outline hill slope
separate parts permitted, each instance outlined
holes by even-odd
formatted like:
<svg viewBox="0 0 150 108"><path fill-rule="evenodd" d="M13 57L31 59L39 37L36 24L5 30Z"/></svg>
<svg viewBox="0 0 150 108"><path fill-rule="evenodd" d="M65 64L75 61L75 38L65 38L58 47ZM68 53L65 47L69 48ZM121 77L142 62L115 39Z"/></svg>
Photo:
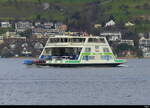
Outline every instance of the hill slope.
<svg viewBox="0 0 150 108"><path fill-rule="evenodd" d="M138 28L142 25L140 24L145 24L146 29L144 27L143 30L148 30L149 30L150 26L145 20L150 20L150 4L149 0L0 0L0 20L42 20L57 21L61 21L66 23L69 25L74 25L74 28L84 29L89 29L90 26L96 23L104 23L111 19L114 19L117 23L131 21L136 22L137 20L139 24L135 27Z"/></svg>

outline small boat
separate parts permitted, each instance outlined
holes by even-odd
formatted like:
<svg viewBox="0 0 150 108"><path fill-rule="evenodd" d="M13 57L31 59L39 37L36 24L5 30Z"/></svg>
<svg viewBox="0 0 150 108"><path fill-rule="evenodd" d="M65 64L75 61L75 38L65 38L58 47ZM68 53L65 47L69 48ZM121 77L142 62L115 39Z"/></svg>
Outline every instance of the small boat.
<svg viewBox="0 0 150 108"><path fill-rule="evenodd" d="M126 60L122 59L117 59L114 55L110 47L106 38L105 37L93 36L78 36L60 35L50 36L43 50L40 55L38 60L26 60L25 59L24 64L31 65L50 66L70 67L83 66L90 66L107 67L109 66L113 67L126 63Z"/></svg>

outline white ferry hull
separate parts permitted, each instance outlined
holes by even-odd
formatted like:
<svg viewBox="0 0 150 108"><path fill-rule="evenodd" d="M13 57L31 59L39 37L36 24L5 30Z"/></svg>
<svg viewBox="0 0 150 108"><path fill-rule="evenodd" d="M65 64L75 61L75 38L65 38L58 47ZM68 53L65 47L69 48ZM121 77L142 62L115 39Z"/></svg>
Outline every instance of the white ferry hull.
<svg viewBox="0 0 150 108"><path fill-rule="evenodd" d="M81 67L85 66L92 67L115 67L121 64L124 64L122 63L77 63L79 64L72 63L74 64L68 63L61 64L59 63L53 63L49 64L43 63L38 63L34 65L45 66L49 66L62 67Z"/></svg>

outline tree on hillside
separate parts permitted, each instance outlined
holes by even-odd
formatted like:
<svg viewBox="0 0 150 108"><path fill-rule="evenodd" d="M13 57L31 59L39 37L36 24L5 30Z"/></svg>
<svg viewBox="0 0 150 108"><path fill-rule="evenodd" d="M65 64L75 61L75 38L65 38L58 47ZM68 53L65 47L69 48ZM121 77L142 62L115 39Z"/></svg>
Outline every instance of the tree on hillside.
<svg viewBox="0 0 150 108"><path fill-rule="evenodd" d="M143 9L147 10L150 9L150 5L148 3L144 3L143 5Z"/></svg>
<svg viewBox="0 0 150 108"><path fill-rule="evenodd" d="M129 6L127 5L122 4L119 8L124 11L128 10Z"/></svg>
<svg viewBox="0 0 150 108"><path fill-rule="evenodd" d="M7 48L7 47L3 47L5 48L2 48L1 52L1 56L4 57L10 57L11 55L10 49Z"/></svg>
<svg viewBox="0 0 150 108"><path fill-rule="evenodd" d="M37 17L35 19L36 21L40 21L41 19L41 15L39 14L35 16Z"/></svg>
<svg viewBox="0 0 150 108"><path fill-rule="evenodd" d="M16 8L18 8L18 1L17 0L13 0L14 3Z"/></svg>
<svg viewBox="0 0 150 108"><path fill-rule="evenodd" d="M42 3L41 0L38 0L38 3L41 4Z"/></svg>
<svg viewBox="0 0 150 108"><path fill-rule="evenodd" d="M11 0L7 0L7 4L10 5L12 5L13 1Z"/></svg>
<svg viewBox="0 0 150 108"><path fill-rule="evenodd" d="M83 7L82 6L81 11L77 11L73 13L69 13L72 15L68 15L70 16L66 19L65 23L66 21L69 26L69 29L73 30L82 31L86 31L90 32L93 27L93 26L96 22L97 24L98 18L102 18L100 17L102 12L101 11L100 4L99 6L100 2L98 1L94 2L87 3L86 2L85 7Z"/></svg>
<svg viewBox="0 0 150 108"><path fill-rule="evenodd" d="M125 26L125 22L122 18L117 24L117 27L120 29L125 29L124 24Z"/></svg>

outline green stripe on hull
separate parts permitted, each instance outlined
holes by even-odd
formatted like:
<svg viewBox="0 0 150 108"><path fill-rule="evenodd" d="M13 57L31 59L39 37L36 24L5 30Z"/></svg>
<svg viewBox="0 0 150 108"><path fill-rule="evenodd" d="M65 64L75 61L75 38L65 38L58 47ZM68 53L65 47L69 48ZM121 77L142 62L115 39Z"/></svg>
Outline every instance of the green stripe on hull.
<svg viewBox="0 0 150 108"><path fill-rule="evenodd" d="M113 53L81 53L81 55L85 56L92 55L113 55Z"/></svg>
<svg viewBox="0 0 150 108"><path fill-rule="evenodd" d="M115 59L115 62L118 63L125 63L126 61L127 60L119 59Z"/></svg>
<svg viewBox="0 0 150 108"><path fill-rule="evenodd" d="M113 55L113 53L102 53L102 55Z"/></svg>
<svg viewBox="0 0 150 108"><path fill-rule="evenodd" d="M70 61L65 61L65 63L80 63L80 61L76 60L68 60Z"/></svg>

